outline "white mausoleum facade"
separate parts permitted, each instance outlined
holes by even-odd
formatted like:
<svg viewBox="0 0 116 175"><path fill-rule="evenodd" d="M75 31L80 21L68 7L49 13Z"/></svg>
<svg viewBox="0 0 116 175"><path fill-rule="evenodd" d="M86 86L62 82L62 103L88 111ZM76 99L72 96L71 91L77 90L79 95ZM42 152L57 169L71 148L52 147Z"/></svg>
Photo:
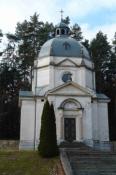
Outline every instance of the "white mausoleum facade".
<svg viewBox="0 0 116 175"><path fill-rule="evenodd" d="M56 37L47 41L42 47L40 51L38 59L35 62L35 66L33 72L32 91L21 91L19 95L19 103L21 107L21 114L20 137L20 143L19 148L23 150L24 149L37 149L40 133L42 112L45 101L48 99L50 103L53 103L55 112L56 119L56 123L57 139L58 144L65 141L68 142L83 142L88 145L93 147L97 147L103 149L109 149L109 137L108 114L108 106L109 98L102 94L96 94L94 65L90 57L88 52L84 46L77 41L68 36L69 28L65 24L61 22L56 29Z"/></svg>

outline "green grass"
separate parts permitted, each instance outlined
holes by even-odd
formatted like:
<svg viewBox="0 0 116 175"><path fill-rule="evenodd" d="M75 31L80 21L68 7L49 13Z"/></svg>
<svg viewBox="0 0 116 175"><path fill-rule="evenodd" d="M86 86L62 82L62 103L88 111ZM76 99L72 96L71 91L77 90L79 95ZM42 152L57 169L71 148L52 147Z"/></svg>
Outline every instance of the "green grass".
<svg viewBox="0 0 116 175"><path fill-rule="evenodd" d="M51 175L56 166L59 162L59 159L57 158L53 158L49 159L41 158L38 154L37 152L29 151L25 151L21 152L17 151L0 151L0 175Z"/></svg>

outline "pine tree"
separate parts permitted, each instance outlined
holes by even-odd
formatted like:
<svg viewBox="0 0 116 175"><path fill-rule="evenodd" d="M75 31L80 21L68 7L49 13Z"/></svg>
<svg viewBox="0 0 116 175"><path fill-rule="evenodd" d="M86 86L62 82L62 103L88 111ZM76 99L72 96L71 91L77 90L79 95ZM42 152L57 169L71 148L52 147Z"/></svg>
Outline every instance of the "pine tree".
<svg viewBox="0 0 116 175"><path fill-rule="evenodd" d="M110 135L110 139L112 140L116 140L115 127L116 129L116 116L115 118L116 114L116 33L115 33L112 47L111 52L111 57L109 62L108 63L108 67L105 73L106 75L105 83L106 83L105 89L105 93L109 96L110 100L111 100L109 104L109 123Z"/></svg>
<svg viewBox="0 0 116 175"><path fill-rule="evenodd" d="M94 63L96 75L96 88L98 92L103 92L104 88L104 82L103 84L106 75L106 71L108 68L108 64L111 58L111 47L107 40L107 36L105 35L104 35L101 31L96 34L96 38L93 39L90 44L90 48L92 56L92 57Z"/></svg>
<svg viewBox="0 0 116 175"><path fill-rule="evenodd" d="M95 66L96 78L96 83L97 91L105 93L110 99L111 100L109 104L109 120L110 138L111 140L115 140L116 138L115 130L116 126L116 118L115 120L116 112L116 107L115 109L116 103L116 64L116 45L115 47L116 39L116 33L113 42L113 46L110 45L107 40L107 36L102 33L103 32L98 32L96 36L97 37L93 39L90 45L91 52L92 54L92 58Z"/></svg>
<svg viewBox="0 0 116 175"><path fill-rule="evenodd" d="M52 137L51 141L52 147L52 151L54 155L58 155L58 151L57 142L56 129L56 122L54 108L53 104L51 104L50 109L51 118L50 116L51 122L51 134L50 134Z"/></svg>
<svg viewBox="0 0 116 175"><path fill-rule="evenodd" d="M39 154L43 157L51 157L56 156L58 155L58 151L56 139L56 133L55 116L53 106L53 105L50 106L48 101L46 101L44 105L43 110L41 121L41 125L40 138L40 142L38 148Z"/></svg>
<svg viewBox="0 0 116 175"><path fill-rule="evenodd" d="M76 22L71 29L71 37L79 41L81 41L83 38L81 28Z"/></svg>
<svg viewBox="0 0 116 175"><path fill-rule="evenodd" d="M89 40L85 39L86 40L82 41L82 43L86 48L89 52L91 55L90 51L90 47Z"/></svg>
<svg viewBox="0 0 116 175"><path fill-rule="evenodd" d="M34 64L34 60L38 59L37 58L41 47L48 38L49 32L52 31L53 31L54 27L52 23L49 24L48 22L44 23L41 21L39 21L39 16L36 12L33 16L31 16L29 21L25 20L21 23L17 23L16 32L16 36L20 39L18 47L18 52L20 65L20 69L22 72L23 77L24 81L28 76L30 79L32 85L32 71Z"/></svg>
<svg viewBox="0 0 116 175"><path fill-rule="evenodd" d="M0 49L0 113L4 113L4 108L6 113L7 111L8 113L9 119L10 121L10 112L6 110L6 103L7 105L11 109L13 109L10 105L15 103L18 109L18 106L19 90L31 90L32 75L32 71L34 63L34 60L37 59L39 51L41 47L41 46L48 38L49 30L50 32L54 28L52 24L46 23L43 22L39 20L39 15L35 13L33 16L31 16L29 20L25 20L21 23L17 23L15 34L10 33L6 34L7 39L7 43L6 47L2 52ZM2 40L3 35L1 29L0 31L0 45ZM15 113L15 117L17 121L17 114Z"/></svg>
<svg viewBox="0 0 116 175"><path fill-rule="evenodd" d="M64 18L66 19L62 19L62 22L68 25L70 24L70 19L68 15L67 17Z"/></svg>

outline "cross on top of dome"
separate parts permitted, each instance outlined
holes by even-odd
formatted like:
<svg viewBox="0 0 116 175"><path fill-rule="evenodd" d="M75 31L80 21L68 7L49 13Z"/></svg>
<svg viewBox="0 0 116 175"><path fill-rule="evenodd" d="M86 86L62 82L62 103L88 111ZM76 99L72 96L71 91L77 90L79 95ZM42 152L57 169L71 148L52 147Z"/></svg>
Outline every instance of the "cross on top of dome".
<svg viewBox="0 0 116 175"><path fill-rule="evenodd" d="M61 15L61 23L63 19L63 15L64 11L61 9L60 11Z"/></svg>
<svg viewBox="0 0 116 175"><path fill-rule="evenodd" d="M70 29L69 29L68 25L66 25L63 21L63 14L64 12L61 8L60 14L61 12L61 21L56 27L56 31L55 35L56 37L59 36L65 36L69 35L69 33Z"/></svg>

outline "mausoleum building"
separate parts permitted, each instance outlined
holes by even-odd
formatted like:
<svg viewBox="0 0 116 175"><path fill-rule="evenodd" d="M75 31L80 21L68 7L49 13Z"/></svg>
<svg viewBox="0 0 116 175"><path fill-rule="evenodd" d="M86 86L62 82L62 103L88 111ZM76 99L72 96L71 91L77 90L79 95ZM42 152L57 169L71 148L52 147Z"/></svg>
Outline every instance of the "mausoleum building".
<svg viewBox="0 0 116 175"><path fill-rule="evenodd" d="M64 142L83 142L88 145L92 147L96 147L102 149L109 149L109 137L108 114L108 106L109 98L103 94L96 93L96 87L95 78L94 65L88 52L86 48L78 41L70 37L69 34L70 30L68 26L62 22L55 28L56 30L55 37L49 40L42 46L38 57L35 63L33 72L32 91L20 91L19 98L19 103L21 107L21 114L20 137L20 149L36 149L38 145L40 133L42 112L45 101L48 99L49 103L53 103L55 112L56 122L57 140L58 144Z"/></svg>

